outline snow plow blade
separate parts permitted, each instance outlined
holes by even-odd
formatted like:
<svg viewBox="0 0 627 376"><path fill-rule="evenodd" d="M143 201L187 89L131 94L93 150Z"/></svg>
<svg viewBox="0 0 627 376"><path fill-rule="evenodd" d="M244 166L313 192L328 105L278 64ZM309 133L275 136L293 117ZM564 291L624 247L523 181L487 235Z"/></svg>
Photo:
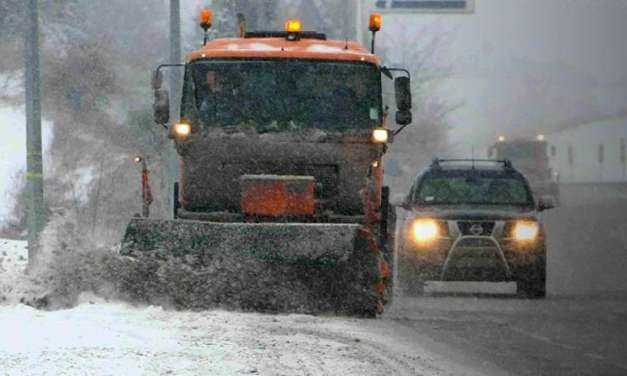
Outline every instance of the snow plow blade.
<svg viewBox="0 0 627 376"><path fill-rule="evenodd" d="M170 304L182 309L204 309L220 307L267 312L333 313L372 316L381 311L382 258L371 233L358 224L260 223L223 223L182 220L155 220L134 218L128 226L120 253L129 261L119 283L122 291L132 298L152 303Z"/></svg>

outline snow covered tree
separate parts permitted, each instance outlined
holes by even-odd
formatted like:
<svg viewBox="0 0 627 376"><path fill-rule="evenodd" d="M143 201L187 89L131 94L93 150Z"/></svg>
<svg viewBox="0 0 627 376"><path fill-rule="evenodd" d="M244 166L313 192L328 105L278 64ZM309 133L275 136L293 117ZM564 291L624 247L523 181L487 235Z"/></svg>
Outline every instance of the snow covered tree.
<svg viewBox="0 0 627 376"><path fill-rule="evenodd" d="M107 225L120 226L141 205L138 190L139 173L132 162L132 155L142 154L151 161L151 168L158 171L161 163L163 146L168 141L164 133L153 125L150 113L152 94L150 90L150 73L153 67L167 59L167 32L168 8L160 1L132 2L113 0L106 3L80 0L58 2L42 0L40 14L42 21L42 65L44 117L53 123L53 137L45 163L46 204L49 214L61 206L78 218L77 222L89 229L93 229L96 223L102 230L101 238L106 238ZM13 81L21 79L23 63L20 21L23 8L22 1L11 1L0 2L0 26L10 32L0 35L0 51L3 56L13 56L11 60L3 58L0 64L0 77ZM20 104L23 94L18 89L3 95L0 99L3 103ZM163 184L160 173L153 173L155 195L159 194ZM166 209L156 203L153 212ZM16 213L24 209L16 203Z"/></svg>

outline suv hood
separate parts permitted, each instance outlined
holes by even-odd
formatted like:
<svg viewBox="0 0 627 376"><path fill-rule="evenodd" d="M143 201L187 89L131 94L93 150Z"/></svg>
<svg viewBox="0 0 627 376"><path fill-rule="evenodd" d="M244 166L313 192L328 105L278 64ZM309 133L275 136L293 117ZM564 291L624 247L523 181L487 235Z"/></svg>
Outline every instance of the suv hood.
<svg viewBox="0 0 627 376"><path fill-rule="evenodd" d="M501 206L497 207L491 206L436 206L432 207L421 207L412 209L411 213L418 217L427 217L443 219L470 220L495 220L518 219L537 219L536 210L529 208L524 208L512 206Z"/></svg>

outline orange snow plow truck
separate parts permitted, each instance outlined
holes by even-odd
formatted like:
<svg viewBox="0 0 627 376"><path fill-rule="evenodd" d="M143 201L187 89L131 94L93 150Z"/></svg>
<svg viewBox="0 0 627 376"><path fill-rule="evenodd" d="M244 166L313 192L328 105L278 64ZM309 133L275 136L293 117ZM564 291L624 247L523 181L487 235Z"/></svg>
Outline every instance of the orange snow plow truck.
<svg viewBox="0 0 627 376"><path fill-rule="evenodd" d="M174 189L175 200L174 219L133 218L127 229L120 252L134 262L133 277L123 282L134 297L149 300L163 300L185 309L222 307L269 312L335 313L371 317L381 312L390 294L395 218L388 200L389 190L383 186L383 156L395 133L411 122L410 76L406 70L381 66L379 57L374 54L374 36L381 26L381 15L372 14L369 27L373 34L372 51L355 42L328 40L324 34L301 30L300 20L288 20L283 31L240 32L239 37L207 40L207 32L211 25L212 13L205 9L199 18L206 35L202 48L188 54L184 69L180 118L169 120L169 93L161 87L161 65L153 77L155 121L162 126L171 123L169 135L175 143L180 162L180 179ZM386 126L387 112L382 100L383 79L393 80L396 93L396 123L401 126L396 132Z"/></svg>

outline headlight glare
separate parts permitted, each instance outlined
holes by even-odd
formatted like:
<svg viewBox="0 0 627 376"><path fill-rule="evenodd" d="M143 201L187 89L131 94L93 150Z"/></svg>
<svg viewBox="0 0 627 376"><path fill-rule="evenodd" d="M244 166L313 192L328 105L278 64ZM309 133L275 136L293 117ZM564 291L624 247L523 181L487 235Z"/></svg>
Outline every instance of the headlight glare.
<svg viewBox="0 0 627 376"><path fill-rule="evenodd" d="M515 239L518 241L530 241L535 240L538 235L539 231L539 226L537 222L529 221L518 221L515 226L513 234Z"/></svg>
<svg viewBox="0 0 627 376"><path fill-rule="evenodd" d="M427 243L435 239L439 235L439 231L437 223L431 219L418 219L413 222L412 229L412 233L415 240L419 243Z"/></svg>
<svg viewBox="0 0 627 376"><path fill-rule="evenodd" d="M175 136L179 139L186 139L191 134L192 128L190 124L188 123L181 122L174 125L174 132Z"/></svg>
<svg viewBox="0 0 627 376"><path fill-rule="evenodd" d="M377 128L373 130L372 139L374 143L387 143L389 139L389 132L387 129L381 128Z"/></svg>

